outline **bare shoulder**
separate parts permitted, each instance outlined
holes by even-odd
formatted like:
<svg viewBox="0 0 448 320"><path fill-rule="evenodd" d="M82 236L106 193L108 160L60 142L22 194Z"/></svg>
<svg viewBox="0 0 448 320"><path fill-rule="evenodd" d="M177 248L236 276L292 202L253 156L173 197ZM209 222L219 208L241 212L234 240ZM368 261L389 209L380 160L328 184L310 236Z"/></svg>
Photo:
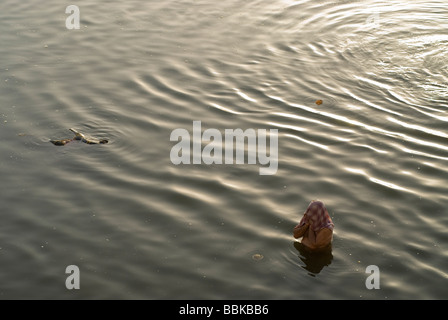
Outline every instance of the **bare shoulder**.
<svg viewBox="0 0 448 320"><path fill-rule="evenodd" d="M317 235L317 238L325 241L324 239L331 239L333 234L333 230L332 230L328 228L324 228L320 230Z"/></svg>
<svg viewBox="0 0 448 320"><path fill-rule="evenodd" d="M332 230L328 228L324 228L322 229L318 232L324 236L328 235L332 235L333 234L333 230Z"/></svg>
<svg viewBox="0 0 448 320"><path fill-rule="evenodd" d="M322 228L318 233L316 239L316 246L321 247L328 245L332 240L333 231L331 229L327 228Z"/></svg>

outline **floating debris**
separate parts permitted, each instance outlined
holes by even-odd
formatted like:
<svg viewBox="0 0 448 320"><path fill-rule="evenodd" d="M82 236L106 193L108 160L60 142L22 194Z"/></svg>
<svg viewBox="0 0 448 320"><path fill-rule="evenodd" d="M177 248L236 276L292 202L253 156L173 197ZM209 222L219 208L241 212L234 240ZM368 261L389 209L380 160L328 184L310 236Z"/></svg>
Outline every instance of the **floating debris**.
<svg viewBox="0 0 448 320"><path fill-rule="evenodd" d="M318 105L320 105L324 102L321 100L317 100L314 102Z"/></svg>
<svg viewBox="0 0 448 320"><path fill-rule="evenodd" d="M253 253L252 258L253 260L258 261L262 260L264 257L262 254L258 253L254 254Z"/></svg>
<svg viewBox="0 0 448 320"><path fill-rule="evenodd" d="M71 128L72 129L68 129L74 133L75 133L75 137L71 139L54 140L50 140L51 143L58 146L63 146L72 141L74 141L78 140L88 144L103 144L108 143L108 139L89 139L87 138L82 134Z"/></svg>

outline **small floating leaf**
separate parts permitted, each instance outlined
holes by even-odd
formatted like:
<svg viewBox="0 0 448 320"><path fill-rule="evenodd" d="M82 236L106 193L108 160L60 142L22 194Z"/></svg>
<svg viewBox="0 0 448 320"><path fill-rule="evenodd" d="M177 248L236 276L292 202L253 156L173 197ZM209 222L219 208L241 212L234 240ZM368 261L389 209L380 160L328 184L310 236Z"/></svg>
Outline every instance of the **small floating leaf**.
<svg viewBox="0 0 448 320"><path fill-rule="evenodd" d="M324 102L321 100L317 100L314 102L318 105L320 105Z"/></svg>

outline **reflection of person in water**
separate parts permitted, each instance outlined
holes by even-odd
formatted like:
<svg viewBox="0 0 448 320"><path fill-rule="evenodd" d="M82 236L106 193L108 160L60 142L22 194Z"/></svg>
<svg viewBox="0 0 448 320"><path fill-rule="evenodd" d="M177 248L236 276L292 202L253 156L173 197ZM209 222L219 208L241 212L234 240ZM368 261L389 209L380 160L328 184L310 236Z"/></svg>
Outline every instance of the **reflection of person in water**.
<svg viewBox="0 0 448 320"><path fill-rule="evenodd" d="M320 201L312 201L309 205L298 225L294 227L293 232L294 238L298 239L302 237L301 243L311 251L315 251L322 250L330 246L331 246L334 225L324 204Z"/></svg>
<svg viewBox="0 0 448 320"><path fill-rule="evenodd" d="M308 271L311 276L314 276L319 273L325 266L329 266L332 262L333 258L332 252L330 246L318 252L311 251L300 242L294 242L294 246L300 253L299 257L305 264L305 266L301 266Z"/></svg>

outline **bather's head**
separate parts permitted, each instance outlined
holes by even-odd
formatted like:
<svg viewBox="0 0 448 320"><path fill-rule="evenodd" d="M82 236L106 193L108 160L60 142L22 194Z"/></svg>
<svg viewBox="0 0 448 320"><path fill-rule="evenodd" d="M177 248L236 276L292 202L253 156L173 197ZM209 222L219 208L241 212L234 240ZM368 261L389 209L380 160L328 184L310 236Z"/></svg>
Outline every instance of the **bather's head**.
<svg viewBox="0 0 448 320"><path fill-rule="evenodd" d="M327 209L323 202L318 200L311 201L306 210L304 215L305 221L312 224L315 231L324 228L328 228L333 229L334 225L330 217Z"/></svg>

